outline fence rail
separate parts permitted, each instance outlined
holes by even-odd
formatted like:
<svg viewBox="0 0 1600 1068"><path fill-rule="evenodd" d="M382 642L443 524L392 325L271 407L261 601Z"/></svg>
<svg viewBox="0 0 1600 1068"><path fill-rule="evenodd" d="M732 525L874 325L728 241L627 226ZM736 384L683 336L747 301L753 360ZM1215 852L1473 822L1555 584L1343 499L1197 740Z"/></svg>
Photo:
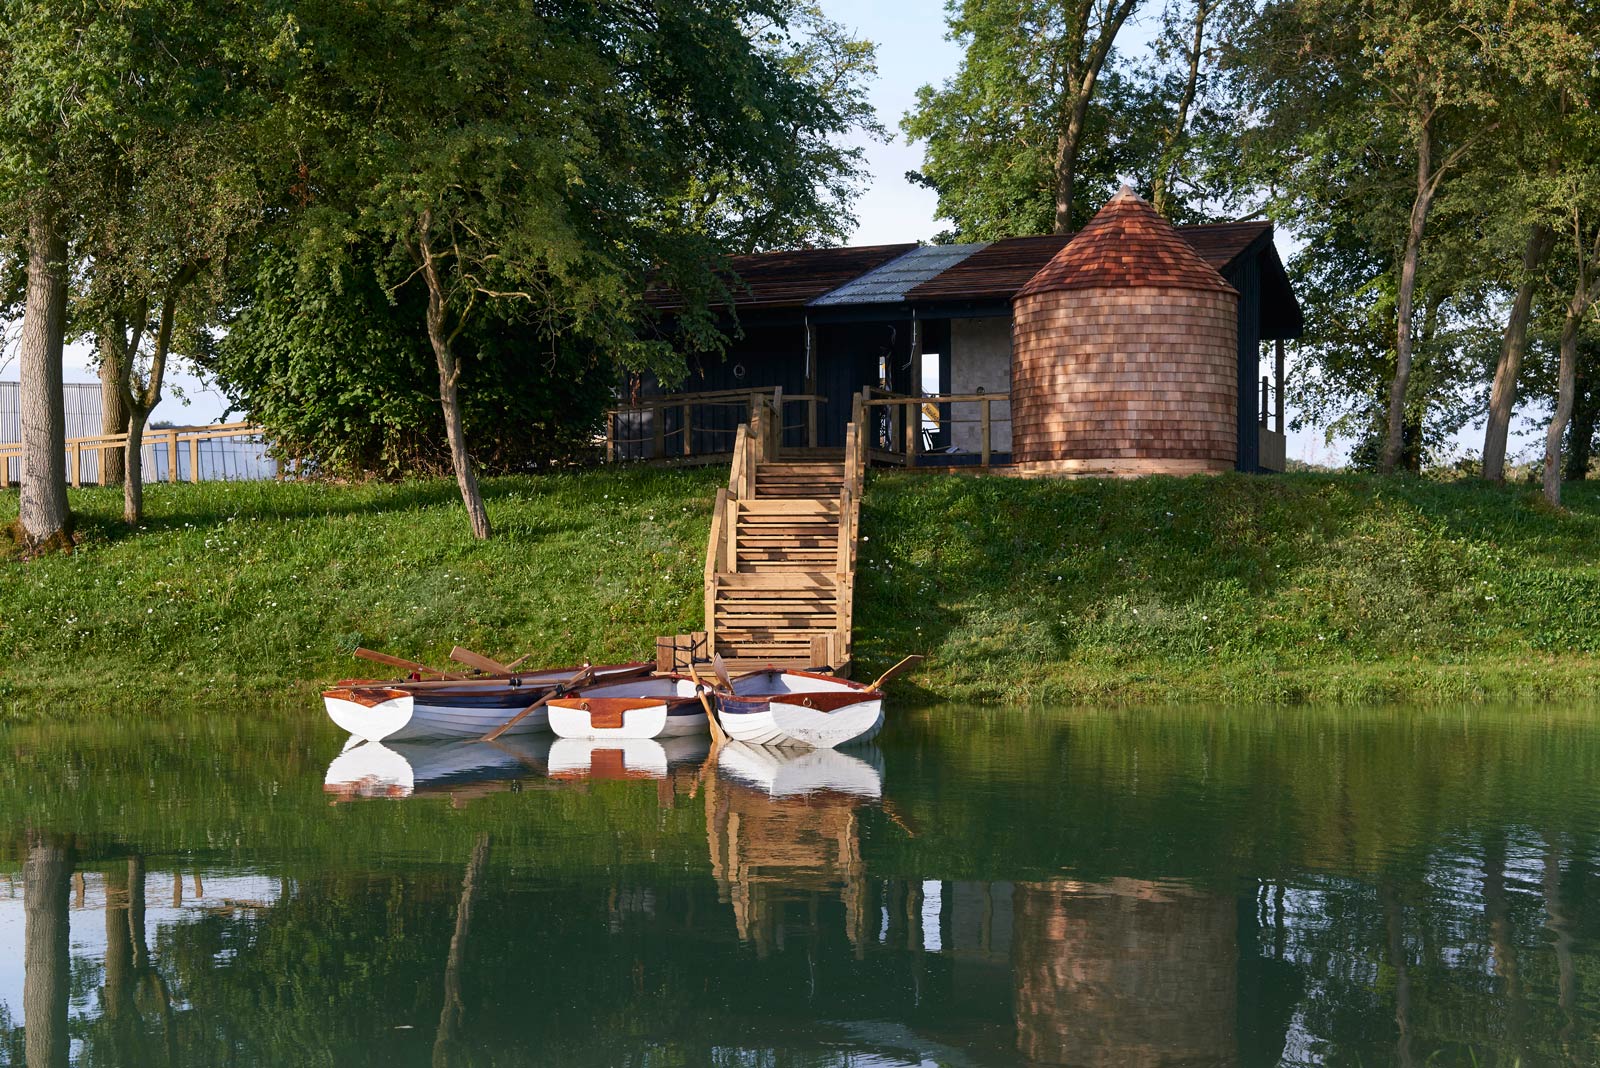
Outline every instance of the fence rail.
<svg viewBox="0 0 1600 1068"><path fill-rule="evenodd" d="M957 466L974 462L988 469L1000 457L1008 461L1011 450L1011 421L1010 396L1006 392L909 396L869 387L856 397L856 422L864 429L866 456L873 462L911 466Z"/></svg>
<svg viewBox="0 0 1600 1068"><path fill-rule="evenodd" d="M638 403L609 409L605 414L605 454L608 462L645 460L689 464L725 461L735 452L737 426L751 423L763 406L769 406L777 423L776 429L781 446L793 448L815 448L819 444L818 409L828 398L813 394L785 395L780 386L771 389L710 391L642 398Z"/></svg>
<svg viewBox="0 0 1600 1068"><path fill-rule="evenodd" d="M149 429L144 432L141 453L146 482L202 481L205 476L206 442L247 439L264 440L264 428L246 421L225 424ZM72 486L97 483L108 452L127 448L127 433L68 438L65 450L69 481ZM8 488L20 477L21 443L0 443L0 488ZM213 478L242 477L228 474L225 455L220 476L216 475L217 463L213 463Z"/></svg>

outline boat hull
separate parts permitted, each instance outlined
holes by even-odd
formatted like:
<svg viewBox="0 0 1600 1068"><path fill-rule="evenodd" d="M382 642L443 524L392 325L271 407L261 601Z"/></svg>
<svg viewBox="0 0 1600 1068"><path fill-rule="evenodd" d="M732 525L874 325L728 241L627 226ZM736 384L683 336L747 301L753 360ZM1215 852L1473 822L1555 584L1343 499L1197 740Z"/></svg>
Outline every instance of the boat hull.
<svg viewBox="0 0 1600 1068"><path fill-rule="evenodd" d="M718 721L731 739L756 745L797 748L830 748L873 739L883 724L883 694L857 683L818 673L770 670L745 676L734 682L734 694L717 694Z"/></svg>
<svg viewBox="0 0 1600 1068"><path fill-rule="evenodd" d="M323 695L326 711L332 721L342 729L359 738L375 742L394 735L403 730L414 717L414 700L411 694L401 690L378 688L373 689L349 688L326 691Z"/></svg>
<svg viewBox="0 0 1600 1068"><path fill-rule="evenodd" d="M324 693L325 707L336 724L356 735L370 740L475 739L501 726L581 670L575 667L531 672L509 679L485 679L406 681L391 683L352 681ZM601 684L620 685L623 678L649 669L646 664L596 666L592 671ZM541 706L508 730L506 735L524 735L548 731L548 717ZM392 703L375 711L361 706L380 691Z"/></svg>
<svg viewBox="0 0 1600 1068"><path fill-rule="evenodd" d="M692 680L675 676L657 676L647 678L588 686L568 696L550 701L547 708L551 731L560 737L598 739L648 739L660 737L677 737L708 733L709 728L698 694L698 688Z"/></svg>
<svg viewBox="0 0 1600 1068"><path fill-rule="evenodd" d="M718 695L718 720L731 739L749 744L780 747L829 749L852 743L869 741L880 732L883 721L882 699L861 700L829 711L806 707L774 696L745 697Z"/></svg>

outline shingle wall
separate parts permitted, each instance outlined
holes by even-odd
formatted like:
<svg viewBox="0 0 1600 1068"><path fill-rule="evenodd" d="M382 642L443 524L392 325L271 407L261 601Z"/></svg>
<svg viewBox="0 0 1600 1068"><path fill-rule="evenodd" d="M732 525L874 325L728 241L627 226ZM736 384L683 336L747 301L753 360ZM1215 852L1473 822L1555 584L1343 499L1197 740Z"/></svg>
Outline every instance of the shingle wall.
<svg viewBox="0 0 1600 1068"><path fill-rule="evenodd" d="M1012 389L1014 460L1022 464L1072 460L1135 462L1141 473L1158 473L1169 460L1174 473L1232 469L1237 458L1238 365L1237 295L1231 291L1149 287L1115 287L1049 291L1019 297L1014 304Z"/></svg>

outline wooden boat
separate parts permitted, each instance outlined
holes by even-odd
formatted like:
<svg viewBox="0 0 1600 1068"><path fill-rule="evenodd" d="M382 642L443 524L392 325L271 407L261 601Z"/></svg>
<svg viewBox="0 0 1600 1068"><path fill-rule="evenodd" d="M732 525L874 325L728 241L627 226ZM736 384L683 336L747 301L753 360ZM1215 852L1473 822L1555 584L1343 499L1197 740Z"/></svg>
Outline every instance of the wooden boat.
<svg viewBox="0 0 1600 1068"><path fill-rule="evenodd" d="M732 693L720 689L716 694L718 721L731 739L757 745L824 749L872 739L883 724L883 691L827 674L771 668L732 680Z"/></svg>
<svg viewBox="0 0 1600 1068"><path fill-rule="evenodd" d="M709 733L709 727L696 683L688 678L671 674L588 686L567 695L551 699L546 707L550 729L561 738L626 739L646 739Z"/></svg>
<svg viewBox="0 0 1600 1068"><path fill-rule="evenodd" d="M721 747L718 754L718 772L725 777L758 788L774 799L823 793L842 794L872 800L882 797L882 761L875 747L867 747L852 754L829 749L783 749L732 741Z"/></svg>
<svg viewBox="0 0 1600 1068"><path fill-rule="evenodd" d="M322 694L328 716L341 728L364 739L479 738L554 692L582 669L573 667L530 672L506 678L380 682L348 679ZM593 677L600 682L636 676L652 670L649 664L625 664L592 667ZM542 705L513 726L507 734L525 734L547 730L547 716Z"/></svg>
<svg viewBox="0 0 1600 1068"><path fill-rule="evenodd" d="M672 764L702 761L710 750L709 735L702 734L653 739L621 738L604 739L584 738L556 738L552 744L548 756L548 777L557 780L592 780L665 779Z"/></svg>

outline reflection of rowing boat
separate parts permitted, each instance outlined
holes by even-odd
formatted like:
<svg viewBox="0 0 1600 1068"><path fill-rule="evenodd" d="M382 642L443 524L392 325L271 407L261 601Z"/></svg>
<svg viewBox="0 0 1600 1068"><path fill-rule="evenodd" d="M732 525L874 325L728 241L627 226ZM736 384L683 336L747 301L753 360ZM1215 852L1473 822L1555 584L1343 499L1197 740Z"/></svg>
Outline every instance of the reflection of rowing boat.
<svg viewBox="0 0 1600 1068"><path fill-rule="evenodd" d="M718 771L726 777L755 786L775 798L826 792L852 795L868 799L879 799L882 792L881 758L874 747L848 754L830 749L796 750L757 746L730 741L719 750Z"/></svg>
<svg viewBox="0 0 1600 1068"><path fill-rule="evenodd" d="M709 752L710 742L706 734L652 739L620 738L558 738L551 744L548 759L549 776L554 779L665 779L672 764L702 761Z"/></svg>
<svg viewBox="0 0 1600 1068"><path fill-rule="evenodd" d="M479 738L572 680L582 669L575 667L524 673L502 678L471 679L403 680L391 683L354 681L323 692L326 710L337 726L365 739ZM592 668L593 677L600 683L649 672L649 665L627 664ZM511 727L507 734L523 734L546 730L548 722L542 705Z"/></svg>
<svg viewBox="0 0 1600 1068"><path fill-rule="evenodd" d="M852 742L871 740L883 723L883 693L875 688L833 676L802 671L769 669L732 679L732 694L720 690L716 695L719 723L732 739L759 745L810 748L831 748Z"/></svg>
<svg viewBox="0 0 1600 1068"><path fill-rule="evenodd" d="M708 724L695 681L678 676L665 675L585 686L564 697L550 699L546 707L550 729L563 738L625 739L645 739L708 733Z"/></svg>
<svg viewBox="0 0 1600 1068"><path fill-rule="evenodd" d="M458 742L365 742L348 747L331 763L325 776L324 791L342 800L379 797L397 798L432 792L451 792L476 784L521 778L544 771L549 743L547 739L518 737L491 744L476 741Z"/></svg>

